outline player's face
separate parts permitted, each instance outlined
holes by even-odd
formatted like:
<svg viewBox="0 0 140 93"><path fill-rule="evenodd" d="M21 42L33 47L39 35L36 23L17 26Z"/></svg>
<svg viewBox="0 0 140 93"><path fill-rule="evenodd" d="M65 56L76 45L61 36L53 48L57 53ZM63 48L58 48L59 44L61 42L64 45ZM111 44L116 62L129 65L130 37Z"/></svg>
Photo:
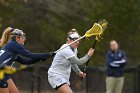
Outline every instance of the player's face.
<svg viewBox="0 0 140 93"><path fill-rule="evenodd" d="M17 39L16 39L18 42L19 43L23 45L24 45L25 41L26 41L26 37L25 32L24 34L22 31L21 36L17 37Z"/></svg>
<svg viewBox="0 0 140 93"><path fill-rule="evenodd" d="M110 49L114 51L118 50L118 43L114 41L113 41L111 42L110 43Z"/></svg>
<svg viewBox="0 0 140 93"><path fill-rule="evenodd" d="M72 44L73 48L78 48L79 44L79 41L76 42Z"/></svg>
<svg viewBox="0 0 140 93"><path fill-rule="evenodd" d="M76 48L78 48L79 44L79 41L76 42L72 44L71 43L71 47ZM73 42L75 40L69 40L69 43Z"/></svg>

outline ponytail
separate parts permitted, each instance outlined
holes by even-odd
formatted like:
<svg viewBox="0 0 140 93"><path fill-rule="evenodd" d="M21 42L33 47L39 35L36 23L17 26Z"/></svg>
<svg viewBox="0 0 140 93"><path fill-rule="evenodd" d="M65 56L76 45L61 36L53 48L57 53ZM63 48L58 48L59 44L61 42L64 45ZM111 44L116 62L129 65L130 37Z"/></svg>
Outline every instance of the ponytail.
<svg viewBox="0 0 140 93"><path fill-rule="evenodd" d="M3 32L0 44L0 48L1 47L5 46L10 39L11 35L12 29L13 28L9 27L7 29L6 28L4 32Z"/></svg>

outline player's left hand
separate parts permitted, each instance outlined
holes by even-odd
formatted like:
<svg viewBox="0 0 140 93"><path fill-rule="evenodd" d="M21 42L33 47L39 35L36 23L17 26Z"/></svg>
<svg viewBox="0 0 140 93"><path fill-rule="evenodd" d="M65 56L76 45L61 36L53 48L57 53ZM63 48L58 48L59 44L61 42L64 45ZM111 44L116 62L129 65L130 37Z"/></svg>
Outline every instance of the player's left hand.
<svg viewBox="0 0 140 93"><path fill-rule="evenodd" d="M86 74L87 73L81 72L80 71L79 76L85 78Z"/></svg>

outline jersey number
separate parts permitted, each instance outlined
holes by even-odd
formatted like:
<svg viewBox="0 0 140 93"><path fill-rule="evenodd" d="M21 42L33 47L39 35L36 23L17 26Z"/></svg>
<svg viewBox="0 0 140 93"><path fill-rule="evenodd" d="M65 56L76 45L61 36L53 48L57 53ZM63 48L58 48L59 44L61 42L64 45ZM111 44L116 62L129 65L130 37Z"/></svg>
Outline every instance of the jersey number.
<svg viewBox="0 0 140 93"><path fill-rule="evenodd" d="M4 50L0 50L0 57L5 51Z"/></svg>

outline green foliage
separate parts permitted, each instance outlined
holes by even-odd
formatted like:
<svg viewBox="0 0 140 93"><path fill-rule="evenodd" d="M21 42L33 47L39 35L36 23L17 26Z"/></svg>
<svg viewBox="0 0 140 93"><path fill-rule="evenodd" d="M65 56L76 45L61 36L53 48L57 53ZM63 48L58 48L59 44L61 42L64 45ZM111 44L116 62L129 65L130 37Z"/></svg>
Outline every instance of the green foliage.
<svg viewBox="0 0 140 93"><path fill-rule="evenodd" d="M82 36L91 26L92 26L94 22L98 22L100 19L104 19L104 18L109 21L109 25L107 31L105 32L104 39L99 42L96 48L96 53L91 63L93 65L105 65L105 54L108 48L108 43L111 39L115 39L119 41L121 49L122 49L127 52L128 61L130 65L136 65L140 60L139 56L140 52L139 47L140 43L138 43L140 40L139 32L140 28L140 7L139 9L140 1L138 0L84 0L1 0L0 3L0 27L1 33L6 26L11 26L17 28L23 29L27 35L28 39L27 43L27 47L33 51L38 52L56 51L62 44L66 42L66 36L68 31L73 28L76 28ZM84 55L92 45L92 44L94 40L92 37L90 40L82 40L80 45L79 50L80 57Z"/></svg>

